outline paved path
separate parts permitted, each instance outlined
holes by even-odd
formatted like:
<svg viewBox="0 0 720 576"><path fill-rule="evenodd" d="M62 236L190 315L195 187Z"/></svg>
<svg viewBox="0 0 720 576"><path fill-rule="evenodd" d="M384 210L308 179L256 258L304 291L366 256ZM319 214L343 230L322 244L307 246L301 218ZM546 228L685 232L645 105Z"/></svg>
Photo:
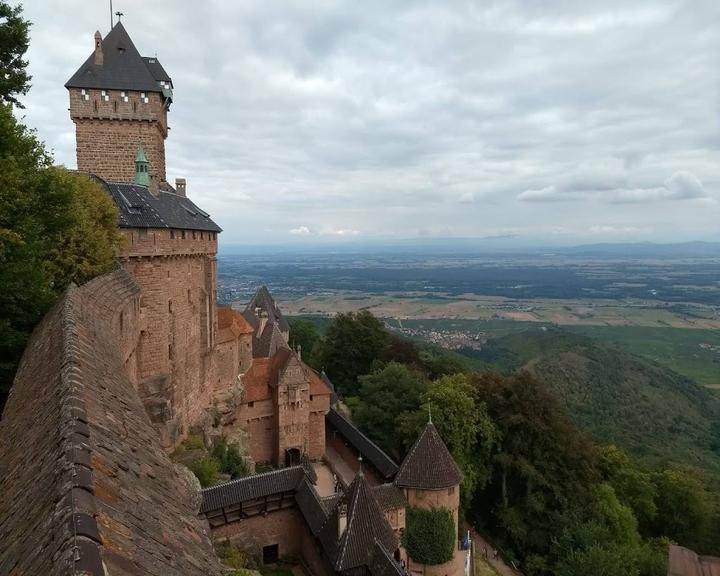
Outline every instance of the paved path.
<svg viewBox="0 0 720 576"><path fill-rule="evenodd" d="M489 564L502 576L523 576L520 572L515 570L504 561L499 555L497 559L493 559L493 553L494 547L481 536L475 529L471 527L470 530L475 547L475 551L478 558L485 561ZM488 558L484 558L484 551L487 547L488 554Z"/></svg>
<svg viewBox="0 0 720 576"><path fill-rule="evenodd" d="M331 469L323 462L316 462L312 464L318 478L317 483L315 487L320 497L325 497L333 495L335 492L333 473Z"/></svg>
<svg viewBox="0 0 720 576"><path fill-rule="evenodd" d="M355 472L349 467L338 453L330 446L326 444L325 458L333 471L333 472L337 474L342 484L347 487L351 484L355 476Z"/></svg>

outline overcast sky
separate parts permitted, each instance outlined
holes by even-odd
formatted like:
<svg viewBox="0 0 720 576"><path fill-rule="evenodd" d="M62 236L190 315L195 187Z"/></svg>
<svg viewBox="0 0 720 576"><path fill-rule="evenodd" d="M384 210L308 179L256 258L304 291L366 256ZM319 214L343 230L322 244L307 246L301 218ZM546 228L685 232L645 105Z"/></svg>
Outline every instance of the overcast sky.
<svg viewBox="0 0 720 576"><path fill-rule="evenodd" d="M186 176L189 196L222 226L224 243L301 242L387 238L520 236L524 241L554 243L629 241L720 240L720 0L585 1L555 0L397 1L301 1L115 0L114 9L124 11L123 22L142 55L157 55L176 86L167 145L168 180ZM91 52L96 28L105 36L110 26L108 2L101 0L26 0L25 13L33 22L30 58L33 87L24 99L26 120L53 149L57 162L75 167L75 140L64 83Z"/></svg>

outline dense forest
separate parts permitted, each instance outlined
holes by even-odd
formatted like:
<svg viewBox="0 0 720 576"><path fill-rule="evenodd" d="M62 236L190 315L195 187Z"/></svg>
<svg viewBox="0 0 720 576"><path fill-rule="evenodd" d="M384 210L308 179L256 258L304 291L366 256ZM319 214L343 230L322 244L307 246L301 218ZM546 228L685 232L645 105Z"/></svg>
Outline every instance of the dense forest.
<svg viewBox="0 0 720 576"><path fill-rule="evenodd" d="M382 447L400 461L432 411L433 421L463 471L462 504L465 519L490 537L508 558L516 562L527 576L554 575L660 576L666 573L667 543L676 542L706 554L720 554L720 495L716 475L685 463L638 457L636 445L608 444L580 428L571 418L553 386L548 385L542 370L479 370L456 354L402 339L385 329L383 323L368 312L338 315L320 331L312 321L294 318L291 324L291 344L302 346L304 359L315 368L326 370L359 427Z"/></svg>

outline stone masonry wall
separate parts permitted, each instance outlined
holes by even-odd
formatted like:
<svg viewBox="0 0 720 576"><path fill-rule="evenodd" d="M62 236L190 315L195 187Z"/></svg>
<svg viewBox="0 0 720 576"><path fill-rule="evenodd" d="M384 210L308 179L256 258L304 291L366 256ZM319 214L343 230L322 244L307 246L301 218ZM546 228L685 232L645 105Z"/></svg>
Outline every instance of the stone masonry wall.
<svg viewBox="0 0 720 576"><path fill-rule="evenodd" d="M202 419L205 411L212 403L211 355L216 331L216 288L215 235L200 232L157 229L123 229L127 240L123 257L123 265L141 287L140 315L141 329L136 357L136 367L138 391L153 422L158 428L163 446L170 449L181 440L191 426L198 424Z"/></svg>
<svg viewBox="0 0 720 576"><path fill-rule="evenodd" d="M215 541L223 541L227 540L241 548L248 551L258 559L262 559L262 550L264 546L278 545L280 558L291 557L299 557L302 551L302 539L301 535L307 528L299 510L295 508L289 508L269 513L265 516L258 515L212 529L212 536Z"/></svg>
<svg viewBox="0 0 720 576"><path fill-rule="evenodd" d="M237 426L247 433L248 451L253 461L265 463L274 462L275 454L275 448L277 444L276 431L277 426L274 401L270 399L240 404L237 420L232 427Z"/></svg>
<svg viewBox="0 0 720 576"><path fill-rule="evenodd" d="M108 180L133 181L135 172L135 159L138 145L142 144L149 162L149 174L156 183L166 181L166 170L164 140L167 136L167 114L161 93L144 93L128 91L85 89L69 89L71 117L76 126L77 161L79 170L90 172Z"/></svg>
<svg viewBox="0 0 720 576"><path fill-rule="evenodd" d="M277 464L284 464L286 450L297 449L301 453L309 452L309 386L306 376L305 371L296 357L292 356L285 367L284 372L280 375L277 390L278 441L277 445L276 460Z"/></svg>

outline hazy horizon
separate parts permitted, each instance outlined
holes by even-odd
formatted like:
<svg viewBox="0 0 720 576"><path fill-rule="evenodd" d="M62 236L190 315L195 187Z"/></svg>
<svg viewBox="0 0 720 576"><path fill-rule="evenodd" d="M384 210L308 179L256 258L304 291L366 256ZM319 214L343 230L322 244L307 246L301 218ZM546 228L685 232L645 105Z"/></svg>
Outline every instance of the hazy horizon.
<svg viewBox="0 0 720 576"><path fill-rule="evenodd" d="M243 4L160 0L149 7L138 0L115 0L114 9L124 12L123 23L142 55L157 55L176 85L167 144L168 180L186 176L189 196L224 228L222 244L308 244L508 236L549 246L606 242L720 240L720 139L718 135L720 84L717 49L720 38L720 3L709 1L646 0L630 4L616 0L601 3L447 2L291 3L250 1ZM94 30L108 34L109 4L52 0L25 4L25 14L33 23L28 57L33 86L20 113L52 150L58 163L75 167L75 140L64 83L92 51Z"/></svg>

